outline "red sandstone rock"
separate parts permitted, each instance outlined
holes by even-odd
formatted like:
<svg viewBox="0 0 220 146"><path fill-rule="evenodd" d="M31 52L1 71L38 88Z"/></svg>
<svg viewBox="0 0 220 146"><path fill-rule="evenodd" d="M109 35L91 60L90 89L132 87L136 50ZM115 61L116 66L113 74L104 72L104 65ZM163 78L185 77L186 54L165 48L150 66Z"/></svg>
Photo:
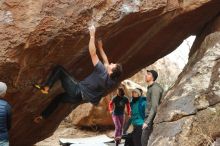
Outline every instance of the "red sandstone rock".
<svg viewBox="0 0 220 146"><path fill-rule="evenodd" d="M149 142L149 146L163 146L167 145L176 146L174 145L183 146L189 145L191 146L208 145L212 145L213 141L219 138L220 132L220 124L219 126L220 118L220 46L220 17L218 17L206 27L201 35L197 36L187 65L172 88L166 95L164 100L158 109L158 113L154 122L154 130Z"/></svg>
<svg viewBox="0 0 220 146"><path fill-rule="evenodd" d="M37 0L39 1L25 0L21 1L15 0L5 0L0 2L0 44L1 48L0 67L0 80L6 82L9 87L7 98L13 106L13 125L10 134L12 145L23 146L31 145L51 135L65 116L69 114L74 107L66 104L62 106L46 121L39 125L33 124L33 118L40 113L43 109L60 90L57 85L47 97L43 96L32 88L32 82L36 81L40 82L45 79L51 68L56 64L61 64L71 72L75 78L80 80L90 73L92 69L91 61L89 57L87 48L89 36L87 28L92 22L98 27L97 36L103 38L106 52L109 57L110 61L122 63L125 69L124 74L122 79L129 77L144 67L151 64L160 58L174 50L185 38L192 34L199 34L207 22L211 21L219 12L220 0L199 0L195 1L161 0L132 1L110 0L76 0L72 1L66 0Z"/></svg>

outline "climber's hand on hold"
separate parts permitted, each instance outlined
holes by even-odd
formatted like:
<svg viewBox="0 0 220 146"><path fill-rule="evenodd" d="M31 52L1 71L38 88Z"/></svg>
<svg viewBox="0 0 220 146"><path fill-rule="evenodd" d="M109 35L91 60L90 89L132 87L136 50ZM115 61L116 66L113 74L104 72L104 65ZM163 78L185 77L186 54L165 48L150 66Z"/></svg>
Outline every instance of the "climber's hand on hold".
<svg viewBox="0 0 220 146"><path fill-rule="evenodd" d="M95 33L96 29L94 25L91 25L89 28L90 33L90 37L94 37L95 35Z"/></svg>

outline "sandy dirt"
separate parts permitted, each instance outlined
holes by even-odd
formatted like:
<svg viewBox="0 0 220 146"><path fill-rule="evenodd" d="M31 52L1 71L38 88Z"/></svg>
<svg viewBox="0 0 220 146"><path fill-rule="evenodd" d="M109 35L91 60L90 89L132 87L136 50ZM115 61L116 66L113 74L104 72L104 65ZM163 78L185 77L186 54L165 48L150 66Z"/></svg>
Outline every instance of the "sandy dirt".
<svg viewBox="0 0 220 146"><path fill-rule="evenodd" d="M59 141L60 138L79 138L95 136L103 134L105 134L113 139L114 131L113 129L99 129L94 127L92 128L78 128L67 121L63 121L58 128L51 137L48 138L34 145L37 146L60 146Z"/></svg>

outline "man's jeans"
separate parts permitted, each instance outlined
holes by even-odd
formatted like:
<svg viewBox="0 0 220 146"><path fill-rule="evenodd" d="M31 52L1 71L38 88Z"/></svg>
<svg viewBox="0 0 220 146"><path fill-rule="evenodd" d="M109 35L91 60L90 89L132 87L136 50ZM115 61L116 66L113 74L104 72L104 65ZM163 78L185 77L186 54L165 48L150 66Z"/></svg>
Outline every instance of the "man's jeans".
<svg viewBox="0 0 220 146"><path fill-rule="evenodd" d="M147 128L143 129L141 139L142 146L147 146L148 145L148 141L151 134L153 130L153 124L149 124Z"/></svg>
<svg viewBox="0 0 220 146"><path fill-rule="evenodd" d="M9 146L9 141L4 140L0 140L0 146Z"/></svg>
<svg viewBox="0 0 220 146"><path fill-rule="evenodd" d="M60 103L67 103L80 104L80 102L82 102L81 90L80 89L77 81L61 66L58 66L53 69L53 70L47 81L45 82L43 86L47 86L50 88L52 88L55 82L59 80L60 80L63 88L65 92L62 93L56 96L42 113L43 118L47 118L53 113Z"/></svg>

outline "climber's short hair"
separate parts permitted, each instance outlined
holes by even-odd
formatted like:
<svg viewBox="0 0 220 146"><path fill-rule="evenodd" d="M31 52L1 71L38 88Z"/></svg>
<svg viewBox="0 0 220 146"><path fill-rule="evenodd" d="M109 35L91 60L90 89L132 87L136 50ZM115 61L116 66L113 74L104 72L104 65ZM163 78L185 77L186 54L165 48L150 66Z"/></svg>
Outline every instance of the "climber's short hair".
<svg viewBox="0 0 220 146"><path fill-rule="evenodd" d="M120 77L122 73L123 69L122 70L122 65L117 63L116 65L117 66L112 69L112 73L110 74L110 78L113 80L118 80Z"/></svg>

